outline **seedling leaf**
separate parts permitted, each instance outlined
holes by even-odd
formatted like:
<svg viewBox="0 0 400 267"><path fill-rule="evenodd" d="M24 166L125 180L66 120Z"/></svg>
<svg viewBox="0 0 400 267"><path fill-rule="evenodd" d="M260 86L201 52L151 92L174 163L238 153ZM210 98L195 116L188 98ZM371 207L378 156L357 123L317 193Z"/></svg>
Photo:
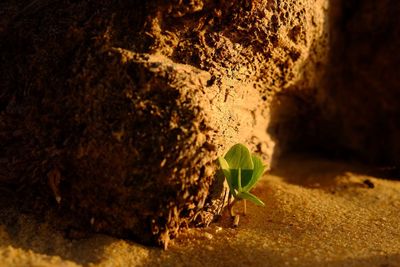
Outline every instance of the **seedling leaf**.
<svg viewBox="0 0 400 267"><path fill-rule="evenodd" d="M241 169L239 166L238 173L238 191L241 192L242 190L241 179L242 181L241 174Z"/></svg>
<svg viewBox="0 0 400 267"><path fill-rule="evenodd" d="M227 162L224 158L220 157L218 157L218 160L224 175L227 181L230 191L234 196L236 195L235 191L233 187L231 171Z"/></svg>
<svg viewBox="0 0 400 267"><path fill-rule="evenodd" d="M254 165L254 170L253 168L252 176L248 184L244 186L244 191L250 191L254 186L260 178L264 172L265 168L265 167L262 162L261 158L256 155L253 154L252 156L252 160Z"/></svg>
<svg viewBox="0 0 400 267"><path fill-rule="evenodd" d="M237 144L230 148L230 149L224 157L228 164L230 169L237 169L241 168L242 170L247 169L252 170L254 166L251 157L251 155L247 147L241 144Z"/></svg>
<svg viewBox="0 0 400 267"><path fill-rule="evenodd" d="M243 191L238 194L238 197L244 199L248 200L259 206L265 206L265 204L258 198L249 192L247 192Z"/></svg>
<svg viewBox="0 0 400 267"><path fill-rule="evenodd" d="M229 186L230 194L234 196L235 200L239 199L248 200L260 206L264 206L263 202L255 196L249 192L254 186L263 174L265 167L262 162L261 158L255 155L251 155L247 147L241 144L237 144L230 148L224 158L220 157L218 159L220 166ZM231 208L234 207L232 203Z"/></svg>
<svg viewBox="0 0 400 267"><path fill-rule="evenodd" d="M225 156L227 162L231 171L231 177L232 183L232 187L240 191L238 182L239 176L239 167L241 170L241 185L246 186L251 180L252 175L254 166L251 156L250 152L247 147L241 144L237 144L230 148L230 149Z"/></svg>

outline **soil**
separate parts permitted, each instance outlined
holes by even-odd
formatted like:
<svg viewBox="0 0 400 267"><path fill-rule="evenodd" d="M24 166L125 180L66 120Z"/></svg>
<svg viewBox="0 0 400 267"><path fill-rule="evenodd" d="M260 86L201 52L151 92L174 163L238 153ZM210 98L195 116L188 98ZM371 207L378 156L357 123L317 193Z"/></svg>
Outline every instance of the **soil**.
<svg viewBox="0 0 400 267"><path fill-rule="evenodd" d="M354 163L326 160L315 157L295 155L280 161L276 169L267 174L253 192L267 204L263 209L248 203L248 215L240 217L239 228L233 228L228 214L224 214L220 220L206 228L188 229L172 243L167 251L157 248L143 246L133 242L97 234L76 239L67 238L64 232L57 231L51 220L38 220L22 214L10 206L1 208L0 223L0 266L202 266L206 265L211 266L400 266L400 219L398 212L400 205L400 185L398 181L379 178L385 175L385 170L372 168ZM367 180L374 184L373 188L364 183ZM236 207L238 212L241 207L240 202Z"/></svg>

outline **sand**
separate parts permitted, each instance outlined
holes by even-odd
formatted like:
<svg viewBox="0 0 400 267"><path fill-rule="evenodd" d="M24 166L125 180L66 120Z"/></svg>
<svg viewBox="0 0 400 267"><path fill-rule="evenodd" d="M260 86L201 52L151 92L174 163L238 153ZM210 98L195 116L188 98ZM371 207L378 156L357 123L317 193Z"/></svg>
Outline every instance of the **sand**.
<svg viewBox="0 0 400 267"><path fill-rule="evenodd" d="M46 219L38 220L20 213L14 208L2 203L0 217L0 266L383 266L400 266L400 218L398 214L400 207L400 181L370 176L375 169L368 166L325 160L314 157L292 156L281 162L276 169L265 175L253 192L267 204L263 209L248 203L248 215L240 217L239 228L232 228L230 219L227 213L217 222L205 229L189 229L173 242L167 251L152 247L146 247L130 241L122 240L103 235L92 235L78 239L69 239ZM237 211L242 207L238 204Z"/></svg>

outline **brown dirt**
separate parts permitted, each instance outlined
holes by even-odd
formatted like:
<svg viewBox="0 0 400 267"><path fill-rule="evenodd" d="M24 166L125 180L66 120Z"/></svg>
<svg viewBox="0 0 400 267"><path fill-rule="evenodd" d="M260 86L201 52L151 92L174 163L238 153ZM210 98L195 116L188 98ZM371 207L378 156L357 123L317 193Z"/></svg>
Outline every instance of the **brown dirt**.
<svg viewBox="0 0 400 267"><path fill-rule="evenodd" d="M0 266L202 266L206 265L211 266L400 266L400 236L398 211L400 207L400 185L398 181L379 179L371 173L385 174L379 170L357 164L325 160L301 156L287 157L272 173L266 175L260 184L254 191L266 204L265 209L248 204L248 216L241 216L239 228L231 229L231 222L227 215L207 229L189 229L173 242L168 252L157 248L144 247L135 243L102 235L94 235L78 240L65 238L64 233L56 230L50 221L38 221L23 215L8 207L2 207L0 219ZM364 183L367 178L374 184L373 190Z"/></svg>

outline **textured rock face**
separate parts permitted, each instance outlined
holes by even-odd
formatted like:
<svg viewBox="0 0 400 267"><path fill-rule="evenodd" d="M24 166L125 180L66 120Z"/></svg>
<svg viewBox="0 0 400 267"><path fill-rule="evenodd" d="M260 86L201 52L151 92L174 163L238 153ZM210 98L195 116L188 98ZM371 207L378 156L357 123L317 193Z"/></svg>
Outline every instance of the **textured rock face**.
<svg viewBox="0 0 400 267"><path fill-rule="evenodd" d="M84 224L89 225L93 230L136 239L146 243L157 241L165 245L183 227L192 224L207 224L223 209L225 192L215 176L215 158L236 142L247 143L270 163L275 144L267 132L268 125L274 139L286 135L280 131L281 124L288 125L287 114L279 111L271 121L271 103L287 112L287 103L277 95L315 95L320 87L327 58L327 1L192 1L121 1L111 4L107 1L83 1L79 3L38 1L26 6L8 1L5 17L0 26L2 68L0 102L1 182L20 189L55 205L53 198L60 202L61 210L70 211Z"/></svg>

